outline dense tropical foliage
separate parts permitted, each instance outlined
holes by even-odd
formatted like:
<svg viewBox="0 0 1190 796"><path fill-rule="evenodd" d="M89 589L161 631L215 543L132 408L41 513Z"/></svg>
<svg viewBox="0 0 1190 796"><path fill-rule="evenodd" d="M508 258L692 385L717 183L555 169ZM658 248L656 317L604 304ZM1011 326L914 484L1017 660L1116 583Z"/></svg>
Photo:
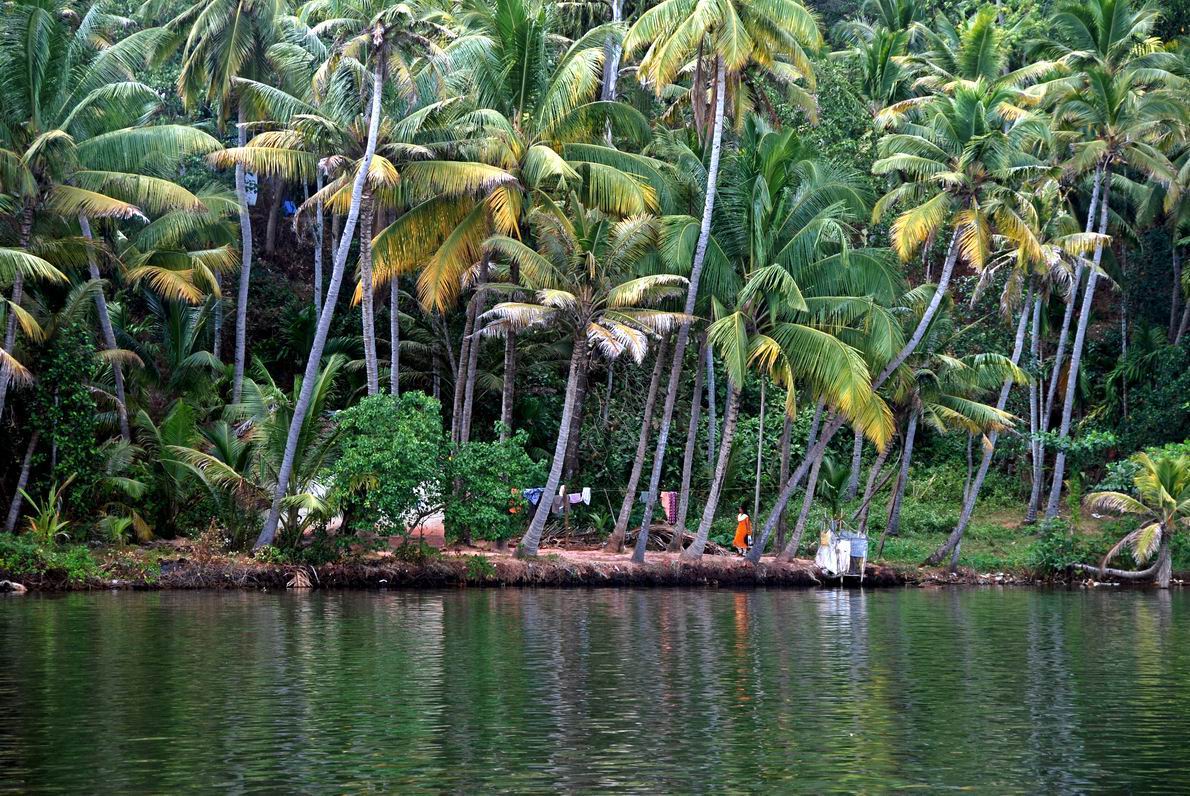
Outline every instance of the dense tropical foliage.
<svg viewBox="0 0 1190 796"><path fill-rule="evenodd" d="M0 482L7 532L35 534L41 544L139 541L214 533L229 550L365 549L441 515L451 540L519 541L520 556L567 532L617 551L631 538L638 563L661 544L691 560L728 536L741 503L755 516L751 561L812 551L819 517L882 534L881 551L908 560L979 566L988 535L1024 542L1030 560L1061 569L1092 552L1080 495L1102 481L1086 509L1119 509L1142 519L1117 531L1163 583L1182 552L1173 528L1184 521L1187 458L1173 449L1190 437L1190 224L1185 193L1190 186L1190 21L1129 0L978 4L883 0L820 7L800 0L578 4L538 0L149 0L2 0L0 11ZM552 495L594 488L591 502L554 516ZM678 492L677 522L657 522L662 492Z"/></svg>

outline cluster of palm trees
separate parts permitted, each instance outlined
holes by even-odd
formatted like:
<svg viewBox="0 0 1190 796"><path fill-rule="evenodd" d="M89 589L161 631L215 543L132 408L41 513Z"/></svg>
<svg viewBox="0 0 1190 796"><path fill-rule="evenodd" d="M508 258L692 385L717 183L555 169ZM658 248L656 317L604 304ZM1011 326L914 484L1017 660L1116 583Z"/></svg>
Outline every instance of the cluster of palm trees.
<svg viewBox="0 0 1190 796"><path fill-rule="evenodd" d="M983 442L958 525L931 559L955 561L1000 435L1017 423L1006 407L1014 384L1028 389L1033 516L1057 511L1064 481L1065 446L1047 452L1041 431L1072 435L1074 395L1105 255L1146 216L1182 235L1187 174L1185 57L1151 35L1157 11L1118 0L1062 4L1054 14L1055 41L1026 47L990 6L961 21L926 20L909 0L878 0L837 31L880 136L871 175L830 160L775 120L777 101L811 124L816 119L815 62L827 50L815 15L797 0L664 0L627 9L532 0L198 0L192 4L147 3L134 22L99 2L12 0L0 36L0 281L6 290L6 334L0 353L0 424L17 422L6 395L37 376L21 356L42 342L65 291L93 302L100 355L96 391L115 418L121 462L155 449L177 479L187 472L265 515L254 545L267 546L317 500L312 485L334 442L323 412L343 361L333 336L345 311L358 318L365 393L399 392L407 377L399 354L428 347L402 333L402 283L413 287L407 306L432 330L435 370L449 369L451 445L467 444L484 390L478 355L488 339L501 339L500 434L514 427L520 335L550 335L566 355L565 389L545 495L574 476L592 369L653 361L641 431L609 547L622 547L642 487L646 498L632 558L644 561L680 398L690 399L674 550L702 556L725 487L746 383L760 384L754 513L772 500L750 555L797 553L821 482L833 502L858 496L866 443L877 451L864 491L863 517L889 460L896 462L888 528L895 534L919 429L960 430ZM311 246L313 319L292 394L247 362L254 242L248 175L302 196L293 225ZM965 268L1001 291L1000 306L1013 332L1011 354L955 355L954 277ZM220 418L166 443L159 432L186 389L227 394ZM708 404L710 488L692 536L685 533L704 393ZM761 495L763 431L771 395L782 409L780 490ZM148 71L177 67L176 94L195 125L170 121L162 94L141 80ZM238 271L232 350L223 388L223 288ZM847 485L840 491L828 447L844 425L854 433ZM792 462L791 425L801 403L815 409L802 461ZM548 499L536 509L517 550L535 556L550 512ZM1175 280L1169 339L1184 336L1190 311ZM387 292L389 325L387 375L375 325ZM130 306L146 307L163 342L151 347ZM1053 347L1045 321L1051 297L1066 303ZM715 417L716 363L727 382L722 426ZM784 514L799 489L804 496L790 534ZM911 285L902 264L921 260L922 278ZM145 479L118 481L132 503ZM462 325L457 351L449 338L448 313ZM188 172L211 169L200 188ZM234 122L235 146L220 142ZM219 185L233 171L234 192Z"/></svg>

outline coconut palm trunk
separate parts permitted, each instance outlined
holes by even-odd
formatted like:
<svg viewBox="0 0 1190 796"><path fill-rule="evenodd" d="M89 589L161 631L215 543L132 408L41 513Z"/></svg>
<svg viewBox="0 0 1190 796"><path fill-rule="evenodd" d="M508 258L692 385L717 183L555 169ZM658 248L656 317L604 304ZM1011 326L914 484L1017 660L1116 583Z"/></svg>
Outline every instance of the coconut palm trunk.
<svg viewBox="0 0 1190 796"><path fill-rule="evenodd" d="M994 455L999 435L999 430L993 430L987 436L987 442L983 447L981 462L966 496L959 521L946 541L927 558L927 564L938 565L949 551L951 554L950 567L952 571L957 567L961 542L966 529L970 523L980 492ZM1017 325L1011 359L1012 365L1017 365L1023 353L1026 331L1032 307L1032 283L1023 303ZM1014 381L1009 375L1003 382L995 407L999 411L1003 411Z"/></svg>
<svg viewBox="0 0 1190 796"><path fill-rule="evenodd" d="M891 444L877 454L877 457L871 466L859 510L853 515L853 519L859 518L859 531L861 535L866 533L867 525L872 501L886 479L881 479L880 476L891 450Z"/></svg>
<svg viewBox="0 0 1190 796"><path fill-rule="evenodd" d="M4 529L6 533L13 533L20 515L23 499L23 490L27 487L30 474L33 456L39 439L39 431L34 431L28 443L12 499L9 508Z"/></svg>
<svg viewBox="0 0 1190 796"><path fill-rule="evenodd" d="M322 304L323 274L323 260L325 225L323 201L319 199L316 204L315 235L315 245L313 267L313 300L316 317L321 314ZM324 171L320 162L316 169L316 192L320 197L324 184Z"/></svg>
<svg viewBox="0 0 1190 796"><path fill-rule="evenodd" d="M578 469L581 432L589 389L589 373L591 361L590 353L587 353L580 363L575 404L572 414L570 431L563 469L563 478L567 483L573 478Z"/></svg>
<svg viewBox="0 0 1190 796"><path fill-rule="evenodd" d="M856 429L854 438L850 472L845 499L848 501L854 500L857 494L862 466L863 443L864 441L862 433Z"/></svg>
<svg viewBox="0 0 1190 796"><path fill-rule="evenodd" d="M1024 521L1028 524L1035 523L1039 506L1043 479L1044 463L1044 450L1039 435L1041 431L1041 390L1042 384L1038 372L1040 357L1040 326L1042 315L1042 297L1039 290L1034 300L1030 341L1030 360L1033 377L1029 386L1031 481L1030 497Z"/></svg>
<svg viewBox="0 0 1190 796"><path fill-rule="evenodd" d="M511 335L506 335L504 342L504 355L501 400L501 407L499 439L502 443L507 440L512 433L513 421L513 410L517 364L515 338ZM514 261L510 268L510 280L514 285L519 284L519 266ZM510 300L519 300L515 292ZM606 406L603 423L606 425ZM611 372L611 363L609 363L609 375Z"/></svg>
<svg viewBox="0 0 1190 796"><path fill-rule="evenodd" d="M622 52L621 42L618 37L609 36L605 45L602 88L601 89L601 101L614 101L617 97L617 85ZM623 20L623 0L611 0L612 22L617 24ZM610 147L613 142L612 129L610 119L605 126L605 142Z"/></svg>
<svg viewBox="0 0 1190 796"><path fill-rule="evenodd" d="M361 316L367 392L369 396L379 394L379 376L375 324L375 304L373 270L372 241L376 209L370 188L365 184L360 213L359 254L361 297Z"/></svg>
<svg viewBox="0 0 1190 796"><path fill-rule="evenodd" d="M389 325L390 341L390 376L389 381L390 395L399 396L400 390L399 386L400 370L400 335L399 282L394 275L390 280L389 287L390 320Z"/></svg>
<svg viewBox="0 0 1190 796"><path fill-rule="evenodd" d="M1179 344L1190 326L1190 301L1184 307L1178 330L1174 340L1175 345Z"/></svg>
<svg viewBox="0 0 1190 796"><path fill-rule="evenodd" d="M1076 259L1076 267L1064 313L1057 346L1055 352L1040 426L1043 431L1048 430L1069 339L1069 333L1085 266L1081 256ZM1085 226L1085 232L1093 232L1103 180L1103 170L1096 168L1091 199L1089 204Z"/></svg>
<svg viewBox="0 0 1190 796"><path fill-rule="evenodd" d="M516 553L518 557L532 557L538 554L541 537L552 506L553 498L559 488L571 423L571 417L576 399L579 364L585 353L586 341L581 332L575 335L570 363L561 421L548 477L529 527L517 547Z"/></svg>
<svg viewBox="0 0 1190 796"><path fill-rule="evenodd" d="M1077 390L1078 376L1088 326L1093 307L1094 295L1103 253L1103 246L1101 241L1096 246L1088 275L1070 360L1063 404L1063 409L1059 431L1059 441L1065 441L1069 436L1075 395ZM1057 517L1064 477L1066 454L1063 448L1059 447L1056 453L1053 470L1053 478L1046 508L1046 519ZM1102 183L1099 202L1099 233L1105 236L1107 232L1110 201L1110 168L1106 164L1102 168Z"/></svg>
<svg viewBox="0 0 1190 796"><path fill-rule="evenodd" d="M683 460L682 476L679 494L678 511L674 526L674 533L667 548L667 552L681 552L684 548L684 542L694 461L696 455L698 427L700 418L705 369L703 353L700 348L699 361L696 367L688 428ZM701 348L706 349L706 342L704 337Z"/></svg>
<svg viewBox="0 0 1190 796"><path fill-rule="evenodd" d="M332 274L324 306L305 368L300 392L294 408L287 436L285 449L270 509L262 529L254 545L254 549L272 544L275 538L281 507L292 474L301 428L309 409L343 277L351 240L359 218L364 186L376 147L380 118L380 103L383 71L381 59L375 57L372 72L372 98L366 146L360 169L355 178L345 228L332 265Z"/></svg>
<svg viewBox="0 0 1190 796"><path fill-rule="evenodd" d="M752 516L758 516L760 509L761 477L763 463L764 429L766 402L766 381L762 376L761 383L761 388L758 433L754 490L754 506Z"/></svg>
<svg viewBox="0 0 1190 796"><path fill-rule="evenodd" d="M489 271L489 260L485 257L480 264L476 293L473 299L475 314L473 319L467 355L466 372L464 381L462 414L459 425L459 441L463 444L469 442L474 409L474 396L478 367L478 358L481 342L479 320L485 309L486 301L486 289Z"/></svg>
<svg viewBox="0 0 1190 796"><path fill-rule="evenodd" d="M248 207L245 180L245 167L241 161L235 166L235 188L239 209L239 219L241 234L241 266L237 296L232 403L239 403L241 394L245 362L248 300L253 252L253 241L252 224ZM244 102L240 102L238 111L237 144L242 149L247 143L247 133Z"/></svg>
<svg viewBox="0 0 1190 796"><path fill-rule="evenodd" d="M113 359L111 363L115 391L117 415L122 437L126 442L130 442L131 438L122 368L117 360ZM105 348L111 352L118 349L113 327L110 319L104 290L102 288L95 293L95 303ZM97 281L102 279L93 254L88 252L89 279ZM79 215L80 228L83 235L88 241L94 240L87 215Z"/></svg>
<svg viewBox="0 0 1190 796"><path fill-rule="evenodd" d="M899 532L899 526L904 497L907 487L920 412L912 411L906 427L902 456L894 491L890 506L888 520L884 531L881 536L880 550L882 550L886 536L897 536Z"/></svg>
<svg viewBox="0 0 1190 796"><path fill-rule="evenodd" d="M279 177L275 177L270 181L271 185L270 203L266 226L265 243L265 253L271 255L275 252L277 223L280 214L280 210L284 195L284 181Z"/></svg>
<svg viewBox="0 0 1190 796"><path fill-rule="evenodd" d="M791 442L793 419L785 412L780 448L779 483L784 483L788 477L791 460ZM776 546L780 548L784 547L787 521L783 512L778 521L776 532Z"/></svg>
<svg viewBox="0 0 1190 796"><path fill-rule="evenodd" d="M650 477L642 524L632 559L636 563L644 563L650 526L655 508L675 404L680 386L685 354L689 339L691 320L695 311L701 277L710 235L719 175L724 121L725 65L722 59L717 57L716 85L721 87L716 99L710 162L708 167L706 191L698 241L695 248L684 311L686 319L680 324L674 348L674 354Z"/></svg>
<svg viewBox="0 0 1190 796"><path fill-rule="evenodd" d="M18 240L20 248L27 251L30 243L33 224L34 211L32 203L26 202L23 208ZM16 313L8 311L4 339L4 350L11 353L15 344L17 324ZM0 364L0 420L2 420L11 373L7 364ZM18 270L14 277L10 300L13 305L19 305L23 296L23 273Z"/></svg>
<svg viewBox="0 0 1190 796"><path fill-rule="evenodd" d="M708 441L707 460L708 467L714 468L715 460L715 454L717 450L717 437L718 429L716 401L717 397L716 381L715 377L713 351L711 347L707 345L705 354L706 364L706 383L708 408L707 423L707 437Z"/></svg>
<svg viewBox="0 0 1190 796"><path fill-rule="evenodd" d="M779 562L788 562L796 558L815 496L817 483L822 462L825 455L825 445L818 452L811 467L803 499L803 503L796 521L793 533L788 543L775 558Z"/></svg>
<svg viewBox="0 0 1190 796"><path fill-rule="evenodd" d="M625 493L613 531L605 545L604 550L613 553L621 553L635 500L638 485L643 472L645 458L647 454L654 411L662 372L666 363L667 340L663 340L657 350L642 417L642 424L637 446Z"/></svg>
<svg viewBox="0 0 1190 796"><path fill-rule="evenodd" d="M691 561L698 560L703 554L717 510L726 478L734 436L738 423L740 388L728 377L728 399L725 411L723 431L710 491L695 538L691 544L682 554L683 560Z"/></svg>
<svg viewBox="0 0 1190 796"><path fill-rule="evenodd" d="M1176 338L1179 319L1179 311L1181 303L1182 279L1182 267L1178 245L1176 231L1171 238L1171 258L1173 277L1173 281L1171 289L1171 301L1169 327L1167 338L1172 344Z"/></svg>
<svg viewBox="0 0 1190 796"><path fill-rule="evenodd" d="M464 399L467 377L467 364L470 358L470 348L473 342L477 305L474 295L467 306L462 336L457 360L450 363L455 376L452 409L452 424L451 437L452 443L458 444L460 436L463 415Z"/></svg>

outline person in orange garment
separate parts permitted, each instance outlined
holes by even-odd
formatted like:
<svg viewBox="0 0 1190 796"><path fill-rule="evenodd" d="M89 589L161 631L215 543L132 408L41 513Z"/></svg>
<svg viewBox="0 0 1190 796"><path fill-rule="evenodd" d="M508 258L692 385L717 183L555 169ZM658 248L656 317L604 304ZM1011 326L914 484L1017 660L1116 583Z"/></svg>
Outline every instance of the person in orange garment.
<svg viewBox="0 0 1190 796"><path fill-rule="evenodd" d="M737 518L737 526L732 545L738 554L742 556L745 554L752 541L752 522L750 516L746 513L746 509L745 505L741 504Z"/></svg>

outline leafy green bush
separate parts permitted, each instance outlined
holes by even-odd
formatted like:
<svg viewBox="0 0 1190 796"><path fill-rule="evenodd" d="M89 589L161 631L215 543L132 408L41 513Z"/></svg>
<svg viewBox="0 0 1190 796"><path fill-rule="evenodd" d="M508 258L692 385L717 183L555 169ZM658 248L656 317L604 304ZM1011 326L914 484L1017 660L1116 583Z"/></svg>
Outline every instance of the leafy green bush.
<svg viewBox="0 0 1190 796"><path fill-rule="evenodd" d="M544 483L546 475L544 465L534 462L525 450L528 440L526 432L519 431L505 441L471 442L464 445L447 462L447 480L458 485L457 494L453 490L445 496L445 525L450 538L471 538L503 542L513 537L523 527L529 506L519 490Z"/></svg>
<svg viewBox="0 0 1190 796"><path fill-rule="evenodd" d="M65 573L67 580L72 583L83 583L98 577L100 573L99 566L86 546L76 545L61 547L50 544L44 544L28 535L0 534L0 572L9 577L18 578L44 575L50 572L60 571Z"/></svg>
<svg viewBox="0 0 1190 796"><path fill-rule="evenodd" d="M441 501L443 439L439 402L419 392L405 392L398 398L388 395L369 396L355 406L339 413L337 419L341 432L341 454L331 469L332 482L331 503L344 513L344 527L352 531L380 529L381 534L404 534L422 518L434 511Z"/></svg>

